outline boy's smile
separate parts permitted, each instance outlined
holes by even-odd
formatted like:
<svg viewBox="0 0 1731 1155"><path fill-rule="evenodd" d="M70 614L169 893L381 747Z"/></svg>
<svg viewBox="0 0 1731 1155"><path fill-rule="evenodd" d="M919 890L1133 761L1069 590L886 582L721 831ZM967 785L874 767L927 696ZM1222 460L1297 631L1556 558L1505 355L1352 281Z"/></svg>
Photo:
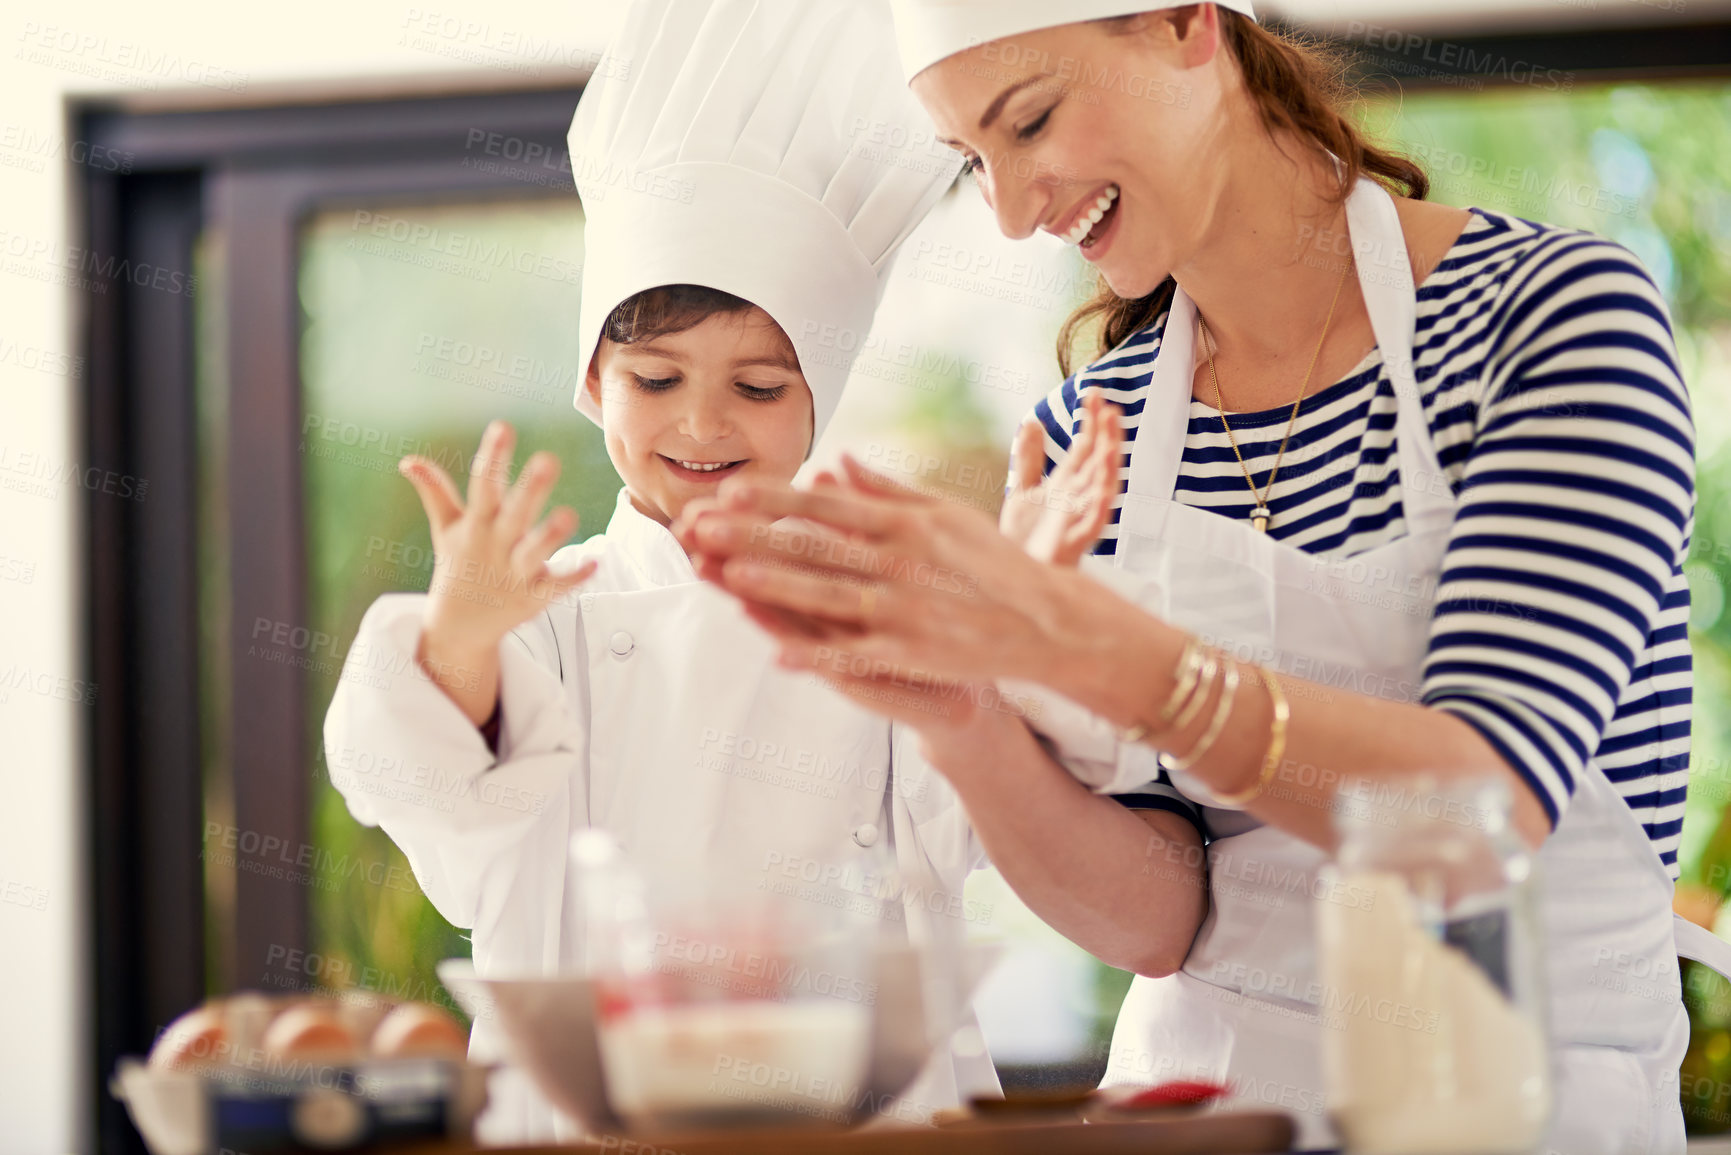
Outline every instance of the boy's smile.
<svg viewBox="0 0 1731 1155"><path fill-rule="evenodd" d="M718 484L723 479L737 472L746 462L742 460L730 461L713 461L679 460L657 454L681 480L699 484Z"/></svg>
<svg viewBox="0 0 1731 1155"><path fill-rule="evenodd" d="M689 329L626 345L603 337L584 385L601 408L608 452L640 512L665 525L671 523L691 499L710 496L725 479L745 475L776 483L790 482L810 452L813 430L813 400L790 340L768 314L754 307L744 311L714 314Z"/></svg>

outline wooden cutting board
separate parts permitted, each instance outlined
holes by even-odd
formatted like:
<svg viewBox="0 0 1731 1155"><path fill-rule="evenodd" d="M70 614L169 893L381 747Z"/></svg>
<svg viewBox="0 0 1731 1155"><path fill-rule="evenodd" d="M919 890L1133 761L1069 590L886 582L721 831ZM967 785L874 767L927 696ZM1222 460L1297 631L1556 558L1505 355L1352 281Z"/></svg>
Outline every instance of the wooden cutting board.
<svg viewBox="0 0 1731 1155"><path fill-rule="evenodd" d="M485 1155L572 1155L578 1151L619 1155L934 1155L1270 1155L1289 1151L1296 1130L1290 1117L1278 1112L1245 1112L1175 1115L1169 1118L1126 1122L1011 1122L983 1118L939 1128L854 1131L788 1129L660 1136L615 1140L605 1145L486 1149ZM465 1155L465 1148L393 1149L393 1155Z"/></svg>

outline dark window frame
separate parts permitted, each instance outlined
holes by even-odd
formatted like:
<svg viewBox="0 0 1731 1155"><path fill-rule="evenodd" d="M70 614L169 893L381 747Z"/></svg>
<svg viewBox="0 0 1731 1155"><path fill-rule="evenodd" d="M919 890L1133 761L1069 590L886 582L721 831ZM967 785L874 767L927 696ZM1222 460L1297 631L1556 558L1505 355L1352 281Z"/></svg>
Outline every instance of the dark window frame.
<svg viewBox="0 0 1731 1155"><path fill-rule="evenodd" d="M304 544L300 538L298 314L294 278L299 224L318 208L358 197L423 199L570 195L570 173L557 174L580 83L465 93L466 77L436 95L396 94L317 99L287 95L277 104L175 110L129 98L76 99L68 110L73 139L87 142L89 160L71 173L86 286L75 289L80 347L86 363L81 462L119 485L83 487L87 679L102 688L85 731L86 833L93 851L90 878L93 1086L103 1089L119 1057L146 1051L158 1029L204 996L203 801L200 758L193 315L193 246L208 221L226 224L227 376L235 385L228 433L233 648L243 655L250 620L305 622ZM1703 24L1433 38L1452 51L1382 49L1352 38L1338 40L1369 82L1391 81L1410 91L1505 87L1522 81L1502 61L1568 73L1573 88L1626 80L1692 79L1731 76L1731 19ZM308 789L304 686L296 668L235 660L231 730L236 736L235 827L297 847L307 840ZM301 887L238 872L236 974L264 973L267 951L307 945L307 895ZM461 160L493 159L473 130L540 146L555 176L530 184L508 163L491 170ZM97 1135L102 1152L143 1151L119 1104L99 1093Z"/></svg>
<svg viewBox="0 0 1731 1155"><path fill-rule="evenodd" d="M145 1052L159 1028L204 997L204 820L200 749L195 388L193 248L206 224L220 224L225 235L222 309L231 393L227 434L232 660L234 827L292 848L308 843L309 778L304 678L297 667L242 660L252 622L306 622L301 506L298 257L300 225L317 210L363 200L433 201L573 195L563 143L581 88L567 85L543 90L301 103L277 107L155 112L91 101L73 107L76 137L127 172L81 169L81 249L102 275L98 291L80 291L80 342L88 358L83 461L148 485L142 501L85 491L87 669L101 691L88 732L96 1087L103 1087L120 1056ZM304 948L308 941L308 894L300 884L237 870L235 974L264 975L270 950ZM97 1108L100 1151L143 1151L119 1104L103 1094ZM540 149L532 171L503 159L527 144Z"/></svg>

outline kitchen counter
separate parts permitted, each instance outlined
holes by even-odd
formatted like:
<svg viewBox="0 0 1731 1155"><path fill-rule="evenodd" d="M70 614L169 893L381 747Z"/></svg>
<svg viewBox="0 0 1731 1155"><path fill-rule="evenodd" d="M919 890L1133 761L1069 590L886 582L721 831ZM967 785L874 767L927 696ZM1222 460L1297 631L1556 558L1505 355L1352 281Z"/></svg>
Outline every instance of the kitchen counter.
<svg viewBox="0 0 1731 1155"><path fill-rule="evenodd" d="M602 1145L520 1148L428 1147L394 1148L391 1155L570 1155L587 1152L605 1155L786 1155L802 1152L844 1155L1050 1155L1059 1151L1067 1155L1209 1155L1258 1155L1287 1149L1265 1145L1266 1131L1250 1136L1251 1146L1219 1146L1231 1137L1215 1129L1200 1131L1173 1123L1213 1122L1201 1119L1150 1123L1090 1124L1060 1123L954 1127L921 1131L762 1133L657 1140L615 1140ZM1687 1145L1687 1155L1731 1155L1731 1136L1695 1139ZM1265 1123L1271 1116L1255 1116Z"/></svg>
<svg viewBox="0 0 1731 1155"><path fill-rule="evenodd" d="M898 1155L1220 1155L1277 1155L1288 1150L1294 1128L1287 1116L1265 1112L1244 1112L1113 1123L975 1121L936 1128L838 1131L833 1129L757 1131L633 1139L611 1139L595 1145L522 1148L417 1147L392 1149L391 1155L567 1155L589 1151L602 1155Z"/></svg>

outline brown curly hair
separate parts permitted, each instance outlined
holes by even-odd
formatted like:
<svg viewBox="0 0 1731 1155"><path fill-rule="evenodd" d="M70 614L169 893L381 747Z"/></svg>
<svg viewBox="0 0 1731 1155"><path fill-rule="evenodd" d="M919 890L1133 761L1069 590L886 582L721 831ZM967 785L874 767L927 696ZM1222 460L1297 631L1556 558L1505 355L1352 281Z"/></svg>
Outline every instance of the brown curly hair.
<svg viewBox="0 0 1731 1155"><path fill-rule="evenodd" d="M1266 130L1291 133L1321 152L1331 153L1343 163L1337 201L1343 203L1361 176L1369 175L1395 194L1421 200L1429 196L1429 177L1415 161L1373 145L1346 113L1354 92L1348 80L1346 54L1293 34L1270 30L1236 11L1220 8L1218 12L1224 41L1234 57ZM1172 300L1176 283L1169 277L1149 295L1134 299L1120 298L1102 281L1096 294L1065 321L1058 339L1059 363L1066 378L1075 372L1075 351L1086 331L1098 327L1089 361L1097 359L1158 318ZM1142 17L1135 15L1102 19L1112 34L1128 33Z"/></svg>

